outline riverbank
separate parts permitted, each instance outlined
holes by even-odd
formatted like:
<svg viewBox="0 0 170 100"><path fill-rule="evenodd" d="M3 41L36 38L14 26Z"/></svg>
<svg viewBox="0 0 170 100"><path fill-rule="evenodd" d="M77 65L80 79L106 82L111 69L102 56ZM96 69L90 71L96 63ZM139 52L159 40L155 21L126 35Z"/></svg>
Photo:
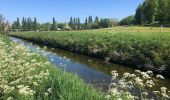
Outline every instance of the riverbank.
<svg viewBox="0 0 170 100"><path fill-rule="evenodd" d="M155 72L170 76L169 71L170 73L170 62L169 64L170 55L169 57L170 51L170 46L167 44L170 44L169 37L170 39L170 29L168 28L157 28L151 27L153 28L145 27L115 27L117 28L105 29L94 30L82 31L70 31L48 32L13 32L8 35L12 36L43 44L50 46L59 48L67 50L73 52L91 56L92 57L103 59L106 61L108 61L125 65L131 66L135 68L138 68L147 70L151 70Z"/></svg>
<svg viewBox="0 0 170 100"><path fill-rule="evenodd" d="M20 100L38 100L36 99L45 100L78 100L82 99L86 100L103 100L104 98L103 94L94 89L90 86L86 84L77 77L76 75L70 74L59 69L50 64L47 59L40 55L36 53L32 53L29 51L24 47L16 43L11 42L6 36L0 35L0 88L0 99L5 100L11 100L15 99Z"/></svg>

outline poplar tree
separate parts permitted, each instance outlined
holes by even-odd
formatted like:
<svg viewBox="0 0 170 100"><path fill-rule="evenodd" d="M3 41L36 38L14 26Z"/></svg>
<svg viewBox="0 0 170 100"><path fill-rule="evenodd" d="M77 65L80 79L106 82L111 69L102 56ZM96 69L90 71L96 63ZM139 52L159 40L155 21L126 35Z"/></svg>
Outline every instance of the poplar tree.
<svg viewBox="0 0 170 100"><path fill-rule="evenodd" d="M17 18L16 25L16 29L20 29L20 23L19 18Z"/></svg>
<svg viewBox="0 0 170 100"><path fill-rule="evenodd" d="M85 29L87 29L88 21L87 17L85 20Z"/></svg>
<svg viewBox="0 0 170 100"><path fill-rule="evenodd" d="M52 22L53 20L51 30L54 31L56 30L56 22L54 16L53 18Z"/></svg>
<svg viewBox="0 0 170 100"><path fill-rule="evenodd" d="M70 19L69 25L73 30L73 18L71 16Z"/></svg>
<svg viewBox="0 0 170 100"><path fill-rule="evenodd" d="M95 20L94 22L98 24L99 23L99 19L96 15Z"/></svg>
<svg viewBox="0 0 170 100"><path fill-rule="evenodd" d="M78 24L77 22L78 26L78 30L80 30L80 18L78 18Z"/></svg>
<svg viewBox="0 0 170 100"><path fill-rule="evenodd" d="M73 23L73 28L75 31L76 27L76 18L74 16Z"/></svg>
<svg viewBox="0 0 170 100"><path fill-rule="evenodd" d="M37 29L37 20L38 19L34 18L33 29L35 32Z"/></svg>

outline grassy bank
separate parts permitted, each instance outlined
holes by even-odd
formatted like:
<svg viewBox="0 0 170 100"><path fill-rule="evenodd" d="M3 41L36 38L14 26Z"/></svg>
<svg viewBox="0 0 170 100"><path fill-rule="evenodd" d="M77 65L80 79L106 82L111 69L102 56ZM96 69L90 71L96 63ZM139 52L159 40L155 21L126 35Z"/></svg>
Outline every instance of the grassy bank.
<svg viewBox="0 0 170 100"><path fill-rule="evenodd" d="M43 57L38 54L29 52L27 49L17 44L12 42L6 37L2 35L0 35L0 99L3 100L103 100L104 98L103 94L99 92L98 92L90 86L89 86L84 83L76 76L65 72L55 67L47 61L47 59Z"/></svg>
<svg viewBox="0 0 170 100"><path fill-rule="evenodd" d="M51 46L60 48L65 49L70 51L87 55L99 58L104 59L107 61L115 62L123 64L140 68L145 69L149 69L158 72L162 72L168 74L169 71L170 73L170 62L169 64L170 56L170 39L170 28L165 28L145 27L114 27L116 28L104 29L95 30L81 31L71 31L49 32L18 32L10 33L11 36L13 36L21 38L40 43L46 44Z"/></svg>

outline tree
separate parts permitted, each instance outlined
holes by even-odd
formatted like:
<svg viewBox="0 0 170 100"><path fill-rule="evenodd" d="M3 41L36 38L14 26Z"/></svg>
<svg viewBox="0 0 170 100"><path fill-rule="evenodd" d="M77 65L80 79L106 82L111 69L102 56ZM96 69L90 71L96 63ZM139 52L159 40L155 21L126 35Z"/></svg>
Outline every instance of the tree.
<svg viewBox="0 0 170 100"><path fill-rule="evenodd" d="M93 19L92 16L89 16L88 21L88 23L93 23Z"/></svg>
<svg viewBox="0 0 170 100"><path fill-rule="evenodd" d="M20 29L20 23L19 18L17 18L16 25L16 29Z"/></svg>
<svg viewBox="0 0 170 100"><path fill-rule="evenodd" d="M96 15L94 23L98 23L97 24L99 23L99 19Z"/></svg>
<svg viewBox="0 0 170 100"><path fill-rule="evenodd" d="M143 15L141 14L143 13L142 10L142 5L140 4L137 9L136 12L135 17L134 15L135 24L142 24L143 21L142 20Z"/></svg>
<svg viewBox="0 0 170 100"><path fill-rule="evenodd" d="M129 16L123 19L118 23L121 25L129 25L134 24L134 16L132 15L133 16Z"/></svg>
<svg viewBox="0 0 170 100"><path fill-rule="evenodd" d="M26 20L23 16L22 21L22 27L21 27L23 31L26 31Z"/></svg>
<svg viewBox="0 0 170 100"><path fill-rule="evenodd" d="M16 21L14 21L14 23L12 25L12 29L20 29L21 27L20 26L20 22L18 17Z"/></svg>
<svg viewBox="0 0 170 100"><path fill-rule="evenodd" d="M37 31L37 20L38 19L34 18L33 26L33 30L36 31Z"/></svg>
<svg viewBox="0 0 170 100"><path fill-rule="evenodd" d="M69 25L73 30L73 18L71 16L70 19Z"/></svg>
<svg viewBox="0 0 170 100"><path fill-rule="evenodd" d="M168 1L170 0L158 0L158 4L157 15L157 19L156 17L157 21L166 21L167 20L168 12Z"/></svg>
<svg viewBox="0 0 170 100"><path fill-rule="evenodd" d="M99 24L101 28L106 28L110 27L110 20L107 18L103 18L105 19L101 19Z"/></svg>
<svg viewBox="0 0 170 100"><path fill-rule="evenodd" d="M76 19L75 22L75 30L79 29L78 28L78 18L74 18Z"/></svg>
<svg viewBox="0 0 170 100"><path fill-rule="evenodd" d="M49 31L51 28L52 24L48 22L46 23L44 23L40 25L40 30L43 31Z"/></svg>
<svg viewBox="0 0 170 100"><path fill-rule="evenodd" d="M140 4L136 11L135 17L134 17L136 25L137 24L143 24L147 23L150 24L156 21L159 21L157 22L162 23L170 21L170 0L145 0L143 4L141 6Z"/></svg>
<svg viewBox="0 0 170 100"><path fill-rule="evenodd" d="M119 20L116 18L111 18L109 19L110 25L110 27L115 26L117 26L119 24Z"/></svg>
<svg viewBox="0 0 170 100"><path fill-rule="evenodd" d="M78 30L80 30L80 18L78 18L78 24L77 22L78 26Z"/></svg>
<svg viewBox="0 0 170 100"><path fill-rule="evenodd" d="M145 18L148 24L149 23L153 23L155 21L156 15L157 10L158 2L157 0L145 0L143 5L144 9L143 7L143 13Z"/></svg>
<svg viewBox="0 0 170 100"><path fill-rule="evenodd" d="M5 27L4 28L5 21L5 17L2 15L0 15L0 31L3 31Z"/></svg>
<svg viewBox="0 0 170 100"><path fill-rule="evenodd" d="M85 29L87 29L88 21L87 17L85 20Z"/></svg>
<svg viewBox="0 0 170 100"><path fill-rule="evenodd" d="M76 28L76 18L74 16L73 23L73 30L77 29Z"/></svg>
<svg viewBox="0 0 170 100"><path fill-rule="evenodd" d="M56 29L56 22L54 16L53 19L51 30L55 31Z"/></svg>
<svg viewBox="0 0 170 100"><path fill-rule="evenodd" d="M59 23L58 25L58 29L59 28L62 30L64 30L65 26L65 24L63 23Z"/></svg>
<svg viewBox="0 0 170 100"><path fill-rule="evenodd" d="M89 23L87 27L89 28L87 29L99 29L101 27L96 23Z"/></svg>
<svg viewBox="0 0 170 100"><path fill-rule="evenodd" d="M167 19L166 17L167 21L170 21L170 9L169 11L170 7L170 0L168 0L168 4L167 9L168 10L167 13Z"/></svg>
<svg viewBox="0 0 170 100"><path fill-rule="evenodd" d="M28 30L28 31L32 31L34 26L33 27L33 22L31 18L32 17L28 17L27 19L27 23L26 26Z"/></svg>

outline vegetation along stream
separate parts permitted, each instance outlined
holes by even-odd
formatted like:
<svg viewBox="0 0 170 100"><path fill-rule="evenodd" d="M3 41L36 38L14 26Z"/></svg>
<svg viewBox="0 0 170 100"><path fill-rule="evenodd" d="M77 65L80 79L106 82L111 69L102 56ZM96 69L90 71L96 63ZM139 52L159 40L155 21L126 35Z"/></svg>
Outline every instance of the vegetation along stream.
<svg viewBox="0 0 170 100"><path fill-rule="evenodd" d="M10 38L11 40L20 44L24 46L33 52L37 52L44 56L48 58L49 61L58 67L59 67L71 73L75 73L76 74L83 80L87 83L92 85L98 89L103 91L107 91L111 82L111 72L112 70L116 70L121 74L126 73L124 72L134 73L134 69L132 69L128 67L110 63L105 63L104 61L86 56L80 55L81 54L76 54L63 50L55 48L47 47L43 45L39 44L35 44L31 42L22 39L11 37ZM157 83L156 83L158 87L163 86L170 88L169 84L167 83L170 83L170 80L168 79L164 79L166 80L158 80Z"/></svg>

